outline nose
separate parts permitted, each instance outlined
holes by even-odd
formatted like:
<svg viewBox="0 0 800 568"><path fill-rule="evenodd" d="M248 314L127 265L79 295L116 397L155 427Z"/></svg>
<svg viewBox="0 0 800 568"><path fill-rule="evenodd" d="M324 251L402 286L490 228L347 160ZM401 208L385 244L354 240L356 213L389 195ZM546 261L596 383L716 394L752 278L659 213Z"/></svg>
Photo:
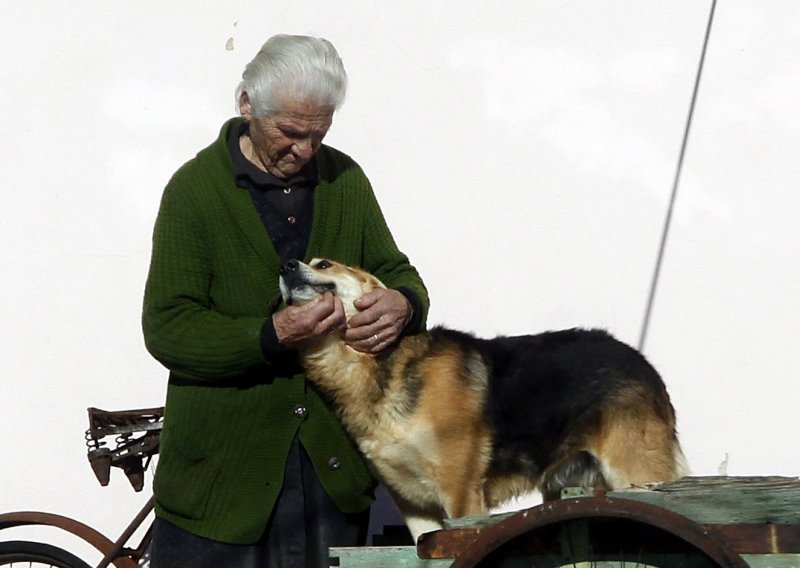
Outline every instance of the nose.
<svg viewBox="0 0 800 568"><path fill-rule="evenodd" d="M293 272L297 270L299 266L299 261L295 259L290 259L282 265L279 270L280 275L284 275Z"/></svg>
<svg viewBox="0 0 800 568"><path fill-rule="evenodd" d="M305 160L309 159L313 156L314 152L313 147L311 140L306 138L307 139L300 139L296 140L293 146L293 152L300 158Z"/></svg>

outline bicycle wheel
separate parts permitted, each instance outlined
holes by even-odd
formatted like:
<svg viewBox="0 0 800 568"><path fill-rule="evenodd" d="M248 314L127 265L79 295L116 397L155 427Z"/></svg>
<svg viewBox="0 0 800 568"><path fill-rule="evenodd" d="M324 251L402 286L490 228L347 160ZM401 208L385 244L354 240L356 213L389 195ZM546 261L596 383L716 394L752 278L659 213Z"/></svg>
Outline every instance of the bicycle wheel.
<svg viewBox="0 0 800 568"><path fill-rule="evenodd" d="M79 558L65 550L48 544L24 541L0 542L0 566L6 567L27 568L92 568Z"/></svg>

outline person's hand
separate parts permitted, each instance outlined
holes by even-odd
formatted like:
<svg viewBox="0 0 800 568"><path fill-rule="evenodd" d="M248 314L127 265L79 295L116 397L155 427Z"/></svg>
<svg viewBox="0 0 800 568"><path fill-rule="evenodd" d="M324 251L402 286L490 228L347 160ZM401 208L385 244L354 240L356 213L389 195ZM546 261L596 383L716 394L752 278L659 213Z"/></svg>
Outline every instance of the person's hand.
<svg viewBox="0 0 800 568"><path fill-rule="evenodd" d="M399 338L412 312L411 304L403 294L395 290L379 288L366 294L353 303L360 312L349 319L344 336L346 343L358 351L374 354L378 353L390 346Z"/></svg>
<svg viewBox="0 0 800 568"><path fill-rule="evenodd" d="M344 325L346 321L342 302L328 291L320 298L299 306L289 306L273 314L273 323L279 343L288 347L295 347L302 343L322 337L333 332Z"/></svg>

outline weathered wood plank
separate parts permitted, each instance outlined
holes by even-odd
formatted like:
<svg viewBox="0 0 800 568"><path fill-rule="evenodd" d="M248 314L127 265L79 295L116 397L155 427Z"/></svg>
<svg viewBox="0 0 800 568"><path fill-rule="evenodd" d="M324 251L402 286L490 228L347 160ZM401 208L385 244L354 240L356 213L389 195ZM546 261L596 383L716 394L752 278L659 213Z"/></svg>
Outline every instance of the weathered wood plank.
<svg viewBox="0 0 800 568"><path fill-rule="evenodd" d="M606 493L610 497L627 498L646 502L672 510L703 524L740 523L767 523L800 524L800 478L772 476L748 477L736 477L710 476L706 477L687 477L674 482L649 484ZM472 516L445 520L445 528L478 528L490 526L515 513L511 512L494 515ZM593 493L580 488L565 489L567 497L589 496Z"/></svg>
<svg viewBox="0 0 800 568"><path fill-rule="evenodd" d="M790 554L779 554L757 555L743 554L742 557L748 564L751 568L796 568L800 567L800 555Z"/></svg>
<svg viewBox="0 0 800 568"><path fill-rule="evenodd" d="M491 526L517 513L517 511L486 515L467 516L463 517L448 519L444 520L445 529L456 528L482 528Z"/></svg>
<svg viewBox="0 0 800 568"><path fill-rule="evenodd" d="M688 477L675 482L656 484L607 493L608 496L641 501L669 509L701 524L732 524L747 523L800 524L800 479L784 477Z"/></svg>
<svg viewBox="0 0 800 568"><path fill-rule="evenodd" d="M370 547L348 548L330 548L330 554L331 562L330 566L342 568L448 568L453 564L453 559L441 559L425 560L418 558L415 546L399 546L397 547Z"/></svg>
<svg viewBox="0 0 800 568"><path fill-rule="evenodd" d="M369 547L365 548L331 548L332 567L345 568L449 568L453 561L449 559L425 560L417 558L413 547ZM742 557L751 568L800 568L800 555L794 554L743 554ZM579 563L575 566L591 566L591 568L619 568L623 565L617 562L604 561L597 563ZM565 557L562 561L569 563L569 559ZM554 557L548 557L552 561Z"/></svg>
<svg viewBox="0 0 800 568"><path fill-rule="evenodd" d="M608 497L638 501L661 507L684 516L703 526L709 535L722 542L729 551L740 554L752 568L800 568L800 478L774 477L690 477L674 482L648 485L607 493ZM516 513L499 514L448 520L446 529L421 536L418 547L383 547L376 549L336 549L338 566L349 568L444 568L450 566L453 557L466 548L482 531ZM567 495L572 498L582 495L591 496L591 492L577 490Z"/></svg>
<svg viewBox="0 0 800 568"><path fill-rule="evenodd" d="M787 553L800 554L800 525L772 524L712 524L703 525L707 531L725 545L726 549L737 553L766 554Z"/></svg>

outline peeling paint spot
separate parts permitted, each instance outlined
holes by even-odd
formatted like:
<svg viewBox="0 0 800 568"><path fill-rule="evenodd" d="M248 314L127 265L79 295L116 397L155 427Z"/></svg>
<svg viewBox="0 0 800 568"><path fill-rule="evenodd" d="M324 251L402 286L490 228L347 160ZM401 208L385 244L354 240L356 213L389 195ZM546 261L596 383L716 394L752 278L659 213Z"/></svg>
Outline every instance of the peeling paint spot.
<svg viewBox="0 0 800 568"><path fill-rule="evenodd" d="M233 37L229 37L226 43L225 47L226 51L233 51L234 49L234 39Z"/></svg>

